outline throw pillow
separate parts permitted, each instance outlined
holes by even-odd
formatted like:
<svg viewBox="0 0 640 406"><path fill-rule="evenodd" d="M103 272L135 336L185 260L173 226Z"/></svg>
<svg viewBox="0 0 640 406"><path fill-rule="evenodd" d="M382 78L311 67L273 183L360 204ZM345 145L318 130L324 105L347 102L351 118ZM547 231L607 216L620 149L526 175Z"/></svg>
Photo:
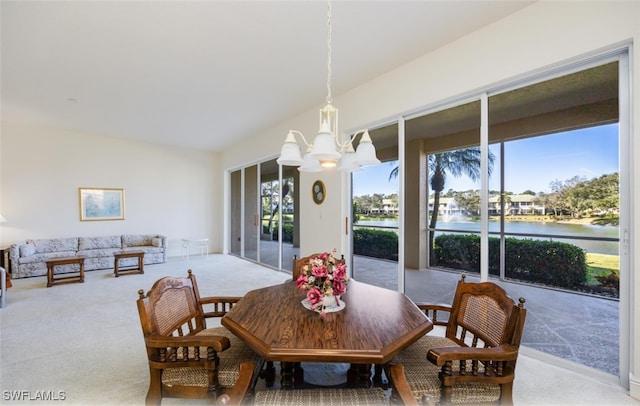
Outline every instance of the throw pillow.
<svg viewBox="0 0 640 406"><path fill-rule="evenodd" d="M160 238L152 238L152 245L156 247L161 247L162 245L162 239Z"/></svg>
<svg viewBox="0 0 640 406"><path fill-rule="evenodd" d="M29 256L35 254L35 246L32 244L27 244L20 246L19 253L20 251L20 256L23 257Z"/></svg>

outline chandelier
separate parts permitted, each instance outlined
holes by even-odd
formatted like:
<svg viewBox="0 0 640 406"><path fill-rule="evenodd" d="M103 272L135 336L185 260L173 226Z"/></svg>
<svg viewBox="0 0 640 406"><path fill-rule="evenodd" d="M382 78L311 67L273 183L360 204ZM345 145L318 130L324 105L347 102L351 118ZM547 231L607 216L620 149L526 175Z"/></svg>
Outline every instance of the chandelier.
<svg viewBox="0 0 640 406"><path fill-rule="evenodd" d="M359 130L342 144L338 138L338 110L332 105L331 80L332 76L331 63L332 50L331 43L331 0L328 3L327 24L328 35L327 44L328 48L327 67L327 91L326 104L320 111L319 121L320 123L319 130L312 144L308 143L303 134L296 130L290 130L281 149L280 157L276 162L281 165L292 166L299 166L298 171L303 172L317 172L327 169L338 167L339 171L352 172L359 171L364 166L379 164L374 146L367 130ZM302 156L295 135L300 137L306 146L306 151ZM362 135L356 151L353 147L353 142L358 135Z"/></svg>

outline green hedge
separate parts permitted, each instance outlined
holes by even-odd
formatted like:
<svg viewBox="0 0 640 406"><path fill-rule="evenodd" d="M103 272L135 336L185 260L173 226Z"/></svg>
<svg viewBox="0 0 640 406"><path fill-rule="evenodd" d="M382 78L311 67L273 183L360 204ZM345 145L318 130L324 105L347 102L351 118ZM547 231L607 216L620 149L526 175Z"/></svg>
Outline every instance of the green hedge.
<svg viewBox="0 0 640 406"><path fill-rule="evenodd" d="M398 237L396 233L392 231L388 231L371 229L354 229L353 234L354 254L384 259L398 260Z"/></svg>
<svg viewBox="0 0 640 406"><path fill-rule="evenodd" d="M584 251L580 248L571 244L551 241L526 239L505 238L505 277L512 279L537 283L564 288L573 289L586 284L586 259ZM476 235L443 234L435 238L434 245L435 265L464 270L471 272L480 272L480 237ZM496 238L489 238L489 273L493 275L499 275L499 246L500 240Z"/></svg>
<svg viewBox="0 0 640 406"><path fill-rule="evenodd" d="M283 223L283 242L293 242L293 224L291 223ZM274 221L274 227L272 233L272 237L274 241L277 241L278 237L278 223ZM263 228L265 232L267 231L266 227L263 227Z"/></svg>

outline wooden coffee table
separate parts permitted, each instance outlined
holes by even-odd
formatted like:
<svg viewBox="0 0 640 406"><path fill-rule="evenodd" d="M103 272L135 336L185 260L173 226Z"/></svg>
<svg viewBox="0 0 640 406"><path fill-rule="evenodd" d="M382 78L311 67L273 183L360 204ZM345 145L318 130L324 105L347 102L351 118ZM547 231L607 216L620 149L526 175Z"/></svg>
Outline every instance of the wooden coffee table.
<svg viewBox="0 0 640 406"><path fill-rule="evenodd" d="M144 251L123 251L114 253L114 271L115 277L119 277L120 274L129 274L133 273L140 274L144 274L143 261L144 255ZM120 260L127 258L138 258L137 266L120 267Z"/></svg>
<svg viewBox="0 0 640 406"><path fill-rule="evenodd" d="M53 258L46 261L47 269L47 287L51 287L55 284L71 283L76 282L84 283L84 257L78 256L74 257L67 257ZM64 265L79 265L79 270L77 275L56 276L55 271L55 266L61 266Z"/></svg>

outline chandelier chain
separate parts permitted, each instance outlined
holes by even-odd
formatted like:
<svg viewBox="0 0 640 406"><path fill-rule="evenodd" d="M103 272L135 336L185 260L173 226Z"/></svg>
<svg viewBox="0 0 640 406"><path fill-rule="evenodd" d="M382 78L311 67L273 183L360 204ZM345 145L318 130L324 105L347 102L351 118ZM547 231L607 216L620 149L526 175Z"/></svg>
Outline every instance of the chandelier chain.
<svg viewBox="0 0 640 406"><path fill-rule="evenodd" d="M328 33L327 42L328 51L327 64L327 93L326 102L331 105L332 99L331 87L332 69L331 65L332 57L332 23L331 19L332 17L331 0L328 0L327 28Z"/></svg>

